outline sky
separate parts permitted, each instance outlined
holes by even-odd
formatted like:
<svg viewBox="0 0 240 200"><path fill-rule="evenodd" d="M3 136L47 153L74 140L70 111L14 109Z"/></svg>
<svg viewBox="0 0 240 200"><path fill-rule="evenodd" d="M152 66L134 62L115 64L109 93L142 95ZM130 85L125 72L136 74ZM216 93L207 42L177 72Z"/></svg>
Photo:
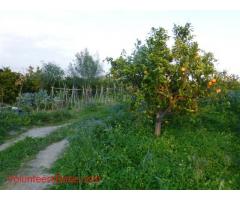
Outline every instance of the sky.
<svg viewBox="0 0 240 200"><path fill-rule="evenodd" d="M0 66L9 66L15 71L25 73L28 66L41 66L41 62L53 62L66 69L76 53L87 47L93 54L98 54L102 61L107 57L116 57L120 55L121 51L124 49L130 54L137 39L145 40L152 27L162 27L168 30L169 35L172 35L172 29L174 24L184 25L186 22L190 22L194 28L194 33L201 49L208 51L213 52L217 60L216 66L219 71L226 70L231 73L240 75L239 57L240 37L240 7L234 4L234 0L228 0L226 4L221 4L221 0L216 4L212 4L205 0L189 4L189 0L176 1L173 5L173 0L169 0L163 4L153 0L143 1L108 1L109 0L95 1L91 0L87 1L64 0L62 1L31 1L27 0L17 1L10 0L1 2L0 13ZM104 66L106 72L109 68L109 66L105 62ZM187 7L184 5L191 5Z"/></svg>

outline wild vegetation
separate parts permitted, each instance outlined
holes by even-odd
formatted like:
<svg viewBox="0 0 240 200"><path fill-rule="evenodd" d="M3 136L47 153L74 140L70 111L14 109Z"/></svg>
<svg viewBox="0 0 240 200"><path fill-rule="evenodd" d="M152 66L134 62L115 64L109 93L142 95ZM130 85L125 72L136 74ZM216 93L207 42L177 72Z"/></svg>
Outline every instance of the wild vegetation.
<svg viewBox="0 0 240 200"><path fill-rule="evenodd" d="M0 185L4 182L7 176L14 174L19 168L21 164L34 157L38 152L54 142L67 138L70 144L63 155L52 167L52 173L59 173L63 176L75 176L80 178L90 176L99 176L101 180L96 183L58 184L51 187L53 189L240 189L240 134L240 84L238 76L230 75L226 72L218 72L215 67L215 59L212 53L201 50L193 35L192 25L188 24L183 26L175 25L173 29L173 46L167 45L170 37L164 28L153 28L145 42L137 41L135 49L130 56L125 51L117 58L107 58L111 66L110 74L104 75L99 58L93 55L86 49L76 55L74 61L69 64L68 74L59 66L50 62L36 68L29 67L26 74L16 73L5 67L0 70L0 143L11 137L10 133L14 131L18 133L24 128L49 124L71 122L67 127L60 129L44 138L27 138L0 152Z"/></svg>
<svg viewBox="0 0 240 200"><path fill-rule="evenodd" d="M12 111L8 110L9 111L1 111L0 114L0 125L1 123L0 130L0 144L4 142L4 141L13 137L14 137L28 128L35 126L44 126L54 124L59 124L68 121L68 120L76 118L76 113L72 111L68 110L52 111L45 112L47 111L25 113L21 115Z"/></svg>
<svg viewBox="0 0 240 200"><path fill-rule="evenodd" d="M59 173L63 176L75 176L80 178L91 176L101 176L101 181L94 184L85 183L73 184L57 184L53 189L239 189L240 184L239 179L239 156L240 150L238 129L239 119L238 115L235 111L227 110L222 115L222 110L214 106L203 106L199 114L191 113L185 116L179 115L175 115L164 122L161 138L156 138L151 134L153 130L152 122L146 117L139 118L135 113L130 111L128 106L119 105L111 108L107 108L109 111L108 117L100 118L93 118L85 122L74 123L71 128L70 146L61 159L57 162L52 170L53 173ZM228 119L230 115L232 119Z"/></svg>
<svg viewBox="0 0 240 200"><path fill-rule="evenodd" d="M33 158L38 152L46 147L52 143L59 141L63 139L72 135L72 133L71 129L67 126L67 127L61 129L52 134L48 135L47 137L41 138L32 138L28 137L22 141L16 143L16 145L12 146L5 150L1 151L0 152L0 185L3 184L8 176L15 174L23 162L25 162ZM95 109L94 110L95 106L90 106L92 107L87 107L79 113L76 113L75 120L78 119L79 121L83 121L83 122L90 118L100 116L104 116L106 112L105 112L101 106L96 107L99 109ZM44 113L45 117L48 114ZM44 119L48 121L48 118ZM53 122L57 122L57 118L56 120ZM60 112L57 113L60 114Z"/></svg>

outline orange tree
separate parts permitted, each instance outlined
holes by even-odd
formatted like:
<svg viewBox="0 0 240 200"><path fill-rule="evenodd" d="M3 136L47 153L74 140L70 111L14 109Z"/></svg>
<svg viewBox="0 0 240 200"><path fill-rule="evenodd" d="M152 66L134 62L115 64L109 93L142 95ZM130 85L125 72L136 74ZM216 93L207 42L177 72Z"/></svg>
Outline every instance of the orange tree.
<svg viewBox="0 0 240 200"><path fill-rule="evenodd" d="M193 112L197 111L198 99L207 95L209 82L213 80L215 72L214 66L215 60L212 53L206 52L200 49L192 34L192 29L191 24L188 23L183 26L174 25L173 32L173 44L171 48L167 44L170 38L164 28L152 29L150 34L144 43L138 40L135 46L135 49L131 55L127 57L126 53L122 53L121 56L116 59L108 58L112 66L111 71L112 77L125 84L132 97L132 101L133 105L144 108L147 113L155 118L155 132L156 136L160 136L162 122L167 113L179 111L188 111Z"/></svg>
<svg viewBox="0 0 240 200"><path fill-rule="evenodd" d="M233 74L229 74L225 71L221 72L217 72L215 76L216 83L210 81L208 87L210 91L212 91L213 92L209 93L209 98L206 100L210 103L214 105L214 107L222 111L223 112L227 110L231 110L234 112L239 112L240 107L239 103L240 87L240 80L238 76Z"/></svg>

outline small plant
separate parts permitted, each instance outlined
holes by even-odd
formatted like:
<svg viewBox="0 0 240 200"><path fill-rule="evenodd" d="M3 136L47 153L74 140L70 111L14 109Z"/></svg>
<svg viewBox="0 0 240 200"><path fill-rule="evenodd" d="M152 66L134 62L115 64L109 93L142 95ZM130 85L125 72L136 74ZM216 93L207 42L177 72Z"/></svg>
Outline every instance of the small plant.
<svg viewBox="0 0 240 200"><path fill-rule="evenodd" d="M17 105L18 105L23 108L27 110L35 110L36 108L36 111L45 110L49 109L51 104L51 99L46 90L39 90L38 92L34 93L23 93L19 98L18 96L18 101Z"/></svg>

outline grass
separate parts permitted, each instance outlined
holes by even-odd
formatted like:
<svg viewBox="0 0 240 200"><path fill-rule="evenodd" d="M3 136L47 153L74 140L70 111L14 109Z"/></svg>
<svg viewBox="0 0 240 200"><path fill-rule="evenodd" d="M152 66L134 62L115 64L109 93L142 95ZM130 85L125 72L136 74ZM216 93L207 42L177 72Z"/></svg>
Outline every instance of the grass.
<svg viewBox="0 0 240 200"><path fill-rule="evenodd" d="M16 136L17 135L29 128L35 126L41 126L46 125L59 124L72 119L77 118L77 114L73 111L69 110L58 110L56 111L45 111L37 112L25 113L21 115L18 114L10 111L0 112L0 144L4 142L6 140ZM12 132L12 134L8 133Z"/></svg>
<svg viewBox="0 0 240 200"><path fill-rule="evenodd" d="M203 106L198 114L181 115L168 116L169 125L164 124L161 138L156 138L153 134L153 123L142 114L136 114L130 111L127 105L99 106L92 105L79 113L80 117L72 124L57 131L49 135L45 138L28 138L5 150L0 153L0 185L4 182L9 175L13 175L23 162L32 158L37 154L39 150L43 149L48 145L67 137L70 141L70 145L62 157L55 164L51 170L53 174L59 173L63 176L76 176L80 178L92 176L100 176L102 180L98 183L60 184L50 187L53 189L240 189L240 143L238 110L234 109L226 109L221 106Z"/></svg>
<svg viewBox="0 0 240 200"><path fill-rule="evenodd" d="M7 177L14 174L20 168L21 164L31 159L41 150L53 143L61 140L74 134L74 133L71 128L72 127L66 126L43 138L31 138L29 137L2 151L0 151L0 186L5 182ZM89 118L102 117L106 116L107 113L103 106L90 106L85 109L75 114L78 119L83 122L89 119ZM59 120L59 115L58 118Z"/></svg>
<svg viewBox="0 0 240 200"><path fill-rule="evenodd" d="M230 112L223 113L214 108L204 108L200 114L194 115L181 115L169 117L170 125L163 127L163 135L159 138L154 138L153 133L152 123L146 119L141 115L136 116L123 106L116 106L108 109L109 114L107 118L93 118L87 121L76 123L71 126L70 146L67 150L62 158L58 160L52 170L53 173L59 173L63 176L76 176L80 178L88 176L101 176L101 181L96 184L83 183L75 184L63 184L55 185L52 189L240 189L240 161L239 157L240 149L240 139L234 126L237 124L237 114ZM229 120L229 114L232 114L233 122ZM209 111L205 112L204 109Z"/></svg>
<svg viewBox="0 0 240 200"><path fill-rule="evenodd" d="M41 138L35 139L31 138L27 138L24 140L19 142L13 146L5 150L0 152L0 185L4 183L6 180L8 176L13 175L16 171L20 167L22 163L32 158L41 150L48 145L55 141L59 141L57 140L62 138L60 137L51 138L47 137L48 138Z"/></svg>

